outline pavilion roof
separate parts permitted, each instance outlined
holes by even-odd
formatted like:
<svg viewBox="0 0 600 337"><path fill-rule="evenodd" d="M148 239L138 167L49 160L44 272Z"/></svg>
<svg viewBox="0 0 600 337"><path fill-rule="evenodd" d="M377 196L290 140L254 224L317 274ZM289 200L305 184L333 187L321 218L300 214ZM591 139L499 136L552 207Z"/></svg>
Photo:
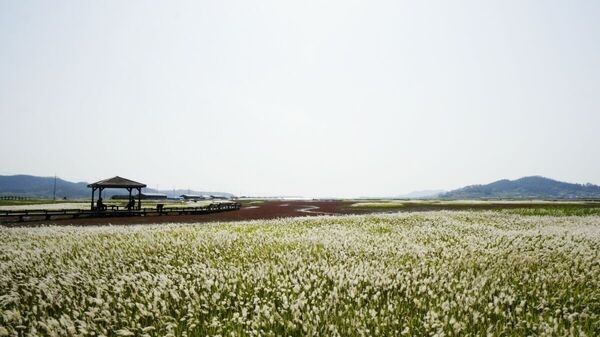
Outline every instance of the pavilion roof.
<svg viewBox="0 0 600 337"><path fill-rule="evenodd" d="M124 178L117 176L111 178L99 181L88 185L88 187L93 188L142 188L148 185L144 184Z"/></svg>

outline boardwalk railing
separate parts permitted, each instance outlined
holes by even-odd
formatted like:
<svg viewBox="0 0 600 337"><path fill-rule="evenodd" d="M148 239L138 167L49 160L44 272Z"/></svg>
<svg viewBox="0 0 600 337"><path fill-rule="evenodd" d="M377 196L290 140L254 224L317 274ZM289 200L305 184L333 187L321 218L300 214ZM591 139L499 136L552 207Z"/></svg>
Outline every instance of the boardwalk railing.
<svg viewBox="0 0 600 337"><path fill-rule="evenodd" d="M3 195L5 196L0 196L0 200L9 200L20 201L29 200L32 198L23 196L19 196Z"/></svg>
<svg viewBox="0 0 600 337"><path fill-rule="evenodd" d="M206 206L198 207L161 207L160 205L155 208L143 208L140 210L109 210L97 211L77 209L47 210L0 210L0 223L9 223L33 221L43 221L63 219L89 218L108 217L147 216L176 215L185 215L204 214L235 210L240 210L241 204L237 203L214 203Z"/></svg>

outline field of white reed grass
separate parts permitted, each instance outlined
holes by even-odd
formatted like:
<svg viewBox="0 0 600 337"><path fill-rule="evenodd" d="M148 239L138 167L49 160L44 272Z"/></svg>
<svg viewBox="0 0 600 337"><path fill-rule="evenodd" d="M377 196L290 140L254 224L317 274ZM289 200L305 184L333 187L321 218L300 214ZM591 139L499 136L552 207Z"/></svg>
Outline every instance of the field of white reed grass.
<svg viewBox="0 0 600 337"><path fill-rule="evenodd" d="M0 228L0 336L403 336L600 336L600 216L532 216L491 212L429 212L407 214L303 218L223 224L81 227Z"/></svg>

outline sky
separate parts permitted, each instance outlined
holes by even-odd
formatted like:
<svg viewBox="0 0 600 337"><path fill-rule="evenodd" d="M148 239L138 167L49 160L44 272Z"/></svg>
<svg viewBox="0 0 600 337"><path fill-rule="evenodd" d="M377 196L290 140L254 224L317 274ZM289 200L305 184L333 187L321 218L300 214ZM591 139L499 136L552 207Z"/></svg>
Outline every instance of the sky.
<svg viewBox="0 0 600 337"><path fill-rule="evenodd" d="M597 0L414 1L56 1L0 0L0 175L28 174L91 182L117 175L145 183L151 188L230 192L238 195L328 197L395 196L426 189L450 189L531 175L541 175L562 181L600 184L600 4Z"/></svg>

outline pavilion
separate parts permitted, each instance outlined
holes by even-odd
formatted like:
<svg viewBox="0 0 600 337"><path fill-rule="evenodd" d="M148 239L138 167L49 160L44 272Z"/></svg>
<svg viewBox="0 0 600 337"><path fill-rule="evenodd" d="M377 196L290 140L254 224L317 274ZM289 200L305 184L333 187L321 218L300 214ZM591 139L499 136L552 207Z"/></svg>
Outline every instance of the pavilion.
<svg viewBox="0 0 600 337"><path fill-rule="evenodd" d="M138 201L137 210L141 210L141 189L146 187L147 185L124 178L115 175L115 177L99 181L88 185L87 187L92 188L91 210L95 210L94 197L96 189L99 191L98 197L101 198L103 190L109 188L122 188L126 189L129 193L129 198L131 201L132 195L132 190L137 188L138 194Z"/></svg>

